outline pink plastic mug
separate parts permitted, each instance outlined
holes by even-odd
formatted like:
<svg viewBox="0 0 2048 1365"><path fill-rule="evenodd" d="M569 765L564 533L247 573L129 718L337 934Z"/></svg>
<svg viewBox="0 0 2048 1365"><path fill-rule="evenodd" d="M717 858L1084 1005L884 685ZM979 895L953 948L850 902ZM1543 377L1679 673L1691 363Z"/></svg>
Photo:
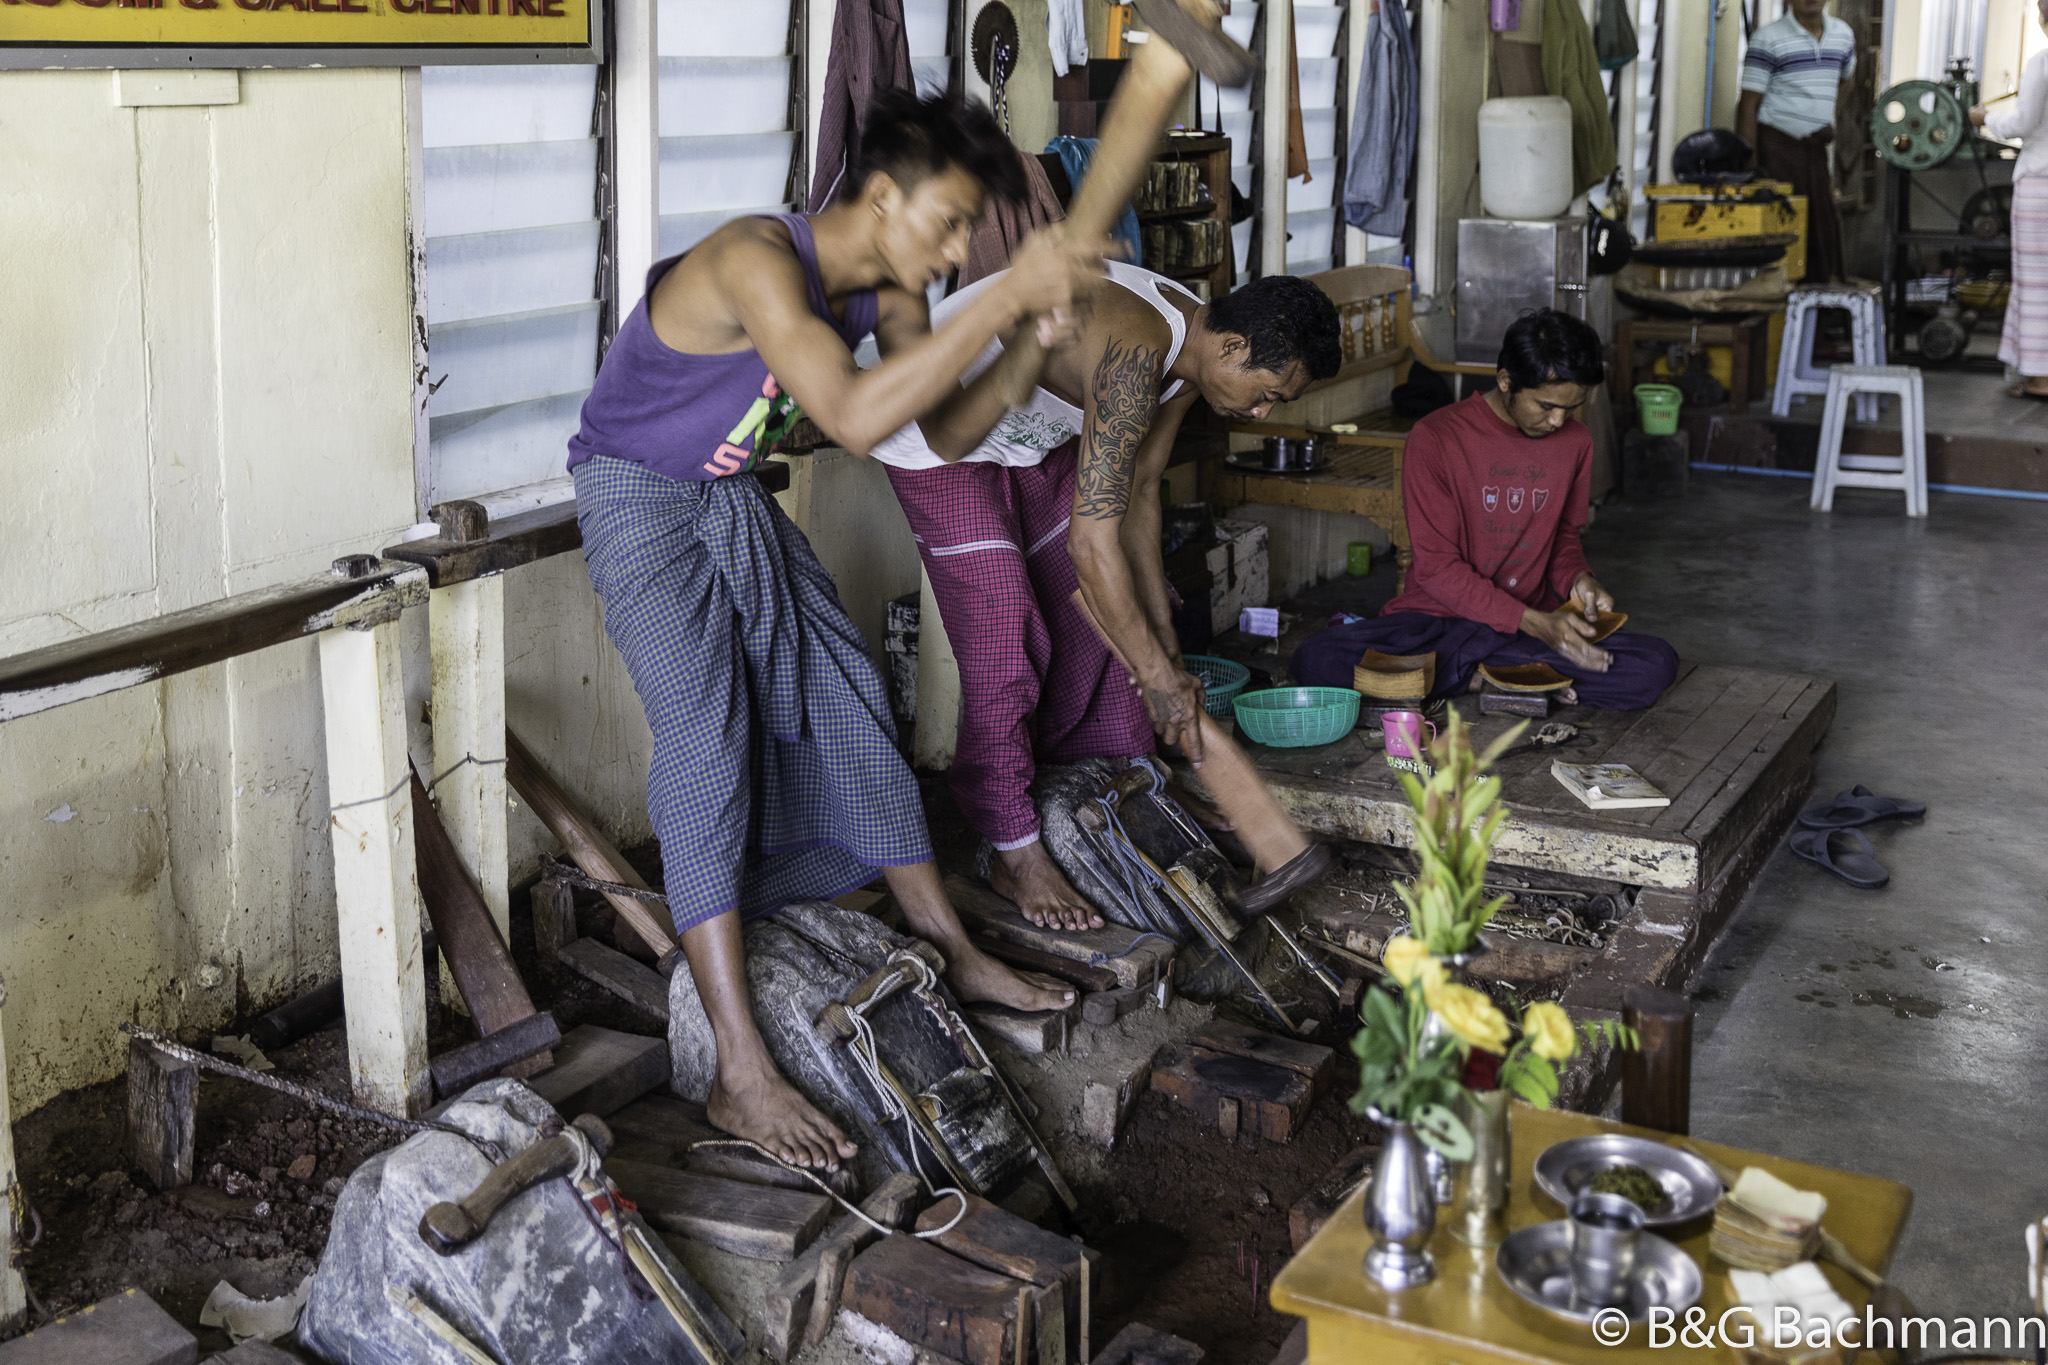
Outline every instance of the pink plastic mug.
<svg viewBox="0 0 2048 1365"><path fill-rule="evenodd" d="M1426 728L1432 741L1437 737L1437 727L1416 711L1389 711L1382 714L1381 721L1385 752L1394 758L1423 759L1425 746L1421 737L1422 731Z"/></svg>

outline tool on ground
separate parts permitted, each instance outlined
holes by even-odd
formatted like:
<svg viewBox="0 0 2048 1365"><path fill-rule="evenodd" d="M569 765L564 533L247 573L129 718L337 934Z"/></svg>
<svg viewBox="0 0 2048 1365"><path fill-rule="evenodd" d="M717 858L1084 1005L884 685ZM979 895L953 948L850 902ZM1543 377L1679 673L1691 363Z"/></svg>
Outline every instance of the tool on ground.
<svg viewBox="0 0 2048 1365"><path fill-rule="evenodd" d="M931 944L915 941L891 953L883 965L857 984L843 1001L828 1002L814 1020L821 1037L848 1050L889 1119L903 1119L908 1157L935 1196L946 1193L923 1168L925 1150L961 1188L985 1195L1028 1162L1035 1162L1070 1212L1079 1206L1031 1121L1027 1102L989 1056L971 1026L936 988L945 961ZM931 1017L952 1041L960 1065L916 1091L895 1074L876 1039L875 1016L880 1006L902 995Z"/></svg>
<svg viewBox="0 0 2048 1365"><path fill-rule="evenodd" d="M433 1204L422 1217L418 1232L429 1247L444 1257L456 1254L483 1233L498 1210L515 1197L547 1181L573 1175L584 1160L584 1147L565 1131L542 1139L514 1156L497 1164L479 1185L463 1200ZM584 1113L572 1124L601 1158L612 1146L612 1133L599 1117Z"/></svg>
<svg viewBox="0 0 2048 1365"><path fill-rule="evenodd" d="M1252 78L1253 57L1221 31L1222 8L1213 0L1138 0L1136 8L1150 35L1130 61L1104 115L1100 134L1088 172L1070 202L1063 229L1069 241L1092 242L1104 240L1145 178L1172 119L1180 109L1183 91L1192 72L1198 69L1223 88L1239 89ZM1026 364L1013 372L1012 391L1005 396L1012 407L1027 401L1040 367ZM1028 330L1012 344L1039 348L1035 331Z"/></svg>

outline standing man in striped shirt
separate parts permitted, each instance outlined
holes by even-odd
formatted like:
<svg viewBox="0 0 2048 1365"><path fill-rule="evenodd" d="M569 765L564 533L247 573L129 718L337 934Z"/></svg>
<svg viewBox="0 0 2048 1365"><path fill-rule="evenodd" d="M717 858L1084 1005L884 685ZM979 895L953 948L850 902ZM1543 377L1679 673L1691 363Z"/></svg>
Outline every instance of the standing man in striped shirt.
<svg viewBox="0 0 2048 1365"><path fill-rule="evenodd" d="M1836 102L1842 84L1854 74L1856 59L1854 30L1847 23L1826 13L1826 0L1789 0L1788 13L1752 34L1742 69L1736 131L1755 148L1758 170L1771 179L1788 182L1808 200L1807 282L1824 283L1841 277L1843 261L1841 226L1833 196L1829 146L1833 142Z"/></svg>

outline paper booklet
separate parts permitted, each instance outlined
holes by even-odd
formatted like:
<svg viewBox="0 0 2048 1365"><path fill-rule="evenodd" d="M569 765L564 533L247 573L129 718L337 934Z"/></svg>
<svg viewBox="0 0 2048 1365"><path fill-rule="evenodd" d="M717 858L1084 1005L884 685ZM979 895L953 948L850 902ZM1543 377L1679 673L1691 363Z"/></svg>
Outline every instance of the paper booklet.
<svg viewBox="0 0 2048 1365"><path fill-rule="evenodd" d="M1670 805L1670 799L1628 765L1601 763L1573 764L1559 760L1553 762L1552 773L1561 784L1589 808L1600 810L1662 807Z"/></svg>

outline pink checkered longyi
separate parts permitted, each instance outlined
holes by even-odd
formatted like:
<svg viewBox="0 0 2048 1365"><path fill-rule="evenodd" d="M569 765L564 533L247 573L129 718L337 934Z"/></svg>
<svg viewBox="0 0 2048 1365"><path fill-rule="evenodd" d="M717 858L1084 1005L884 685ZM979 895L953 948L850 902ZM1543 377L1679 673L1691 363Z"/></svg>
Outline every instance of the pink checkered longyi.
<svg viewBox="0 0 2048 1365"><path fill-rule="evenodd" d="M1152 728L1127 677L1071 599L1078 583L1066 545L1076 470L1075 445L1069 441L1035 467L1012 468L984 461L920 470L889 469L889 474L918 544L960 672L963 714L949 782L968 821L999 847L1015 847L1035 837L1040 823L1027 793L1037 764L1150 754L1155 744Z"/></svg>

